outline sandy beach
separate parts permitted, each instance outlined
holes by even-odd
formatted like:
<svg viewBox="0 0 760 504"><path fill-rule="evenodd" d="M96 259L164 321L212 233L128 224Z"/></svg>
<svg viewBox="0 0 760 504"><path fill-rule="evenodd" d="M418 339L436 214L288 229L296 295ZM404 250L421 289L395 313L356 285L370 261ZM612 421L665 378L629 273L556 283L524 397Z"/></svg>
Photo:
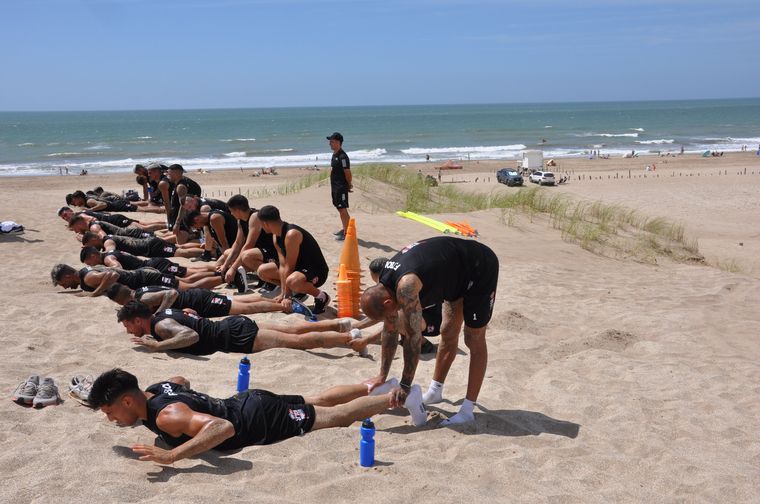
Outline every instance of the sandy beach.
<svg viewBox="0 0 760 504"><path fill-rule="evenodd" d="M466 220L480 232L479 240L497 252L501 265L495 311L488 330L489 366L472 425L438 429L437 423L457 411L466 387L468 352L463 340L444 390L445 403L430 407L428 426L417 428L400 412L376 416L376 467L359 467L359 426L325 430L270 446L251 447L232 453L213 452L166 467L136 460L127 447L136 443L153 443L156 437L144 427L120 428L67 396L67 381L75 374L100 372L118 366L137 374L143 387L178 373L188 378L196 389L221 398L233 394L240 355L219 353L203 358L136 351L115 315L116 305L106 298L82 299L51 285L49 270L58 261L79 266L79 245L56 214L68 192L100 185L116 193L134 186L134 175L2 178L2 220L12 219L27 227L24 236L0 238L4 277L0 374L6 399L0 402L0 470L4 476L0 502L50 502L550 502L756 502L760 478L760 443L755 428L760 412L760 348L757 343L760 290L760 158L753 153L729 153L717 159L694 156L559 160L553 172L570 176L569 184L540 189L567 193L569 197L620 205L685 224L687 234L697 240L705 264L676 263L665 259L653 264L604 257L565 241L546 219L521 217L507 226L497 210L432 216L439 219ZM252 355L251 386L280 393L309 394L340 383L354 383L373 377L379 369L380 347L371 345L369 359L344 349L306 351L272 350ZM351 194L351 215L356 218L362 265L436 232L377 208L372 190L358 189ZM295 193L251 200L254 206L278 205L285 220L303 226L317 238L332 270L327 290L333 290L341 245L331 237L340 220L330 202L329 181ZM282 168L277 176L252 177L238 170L187 175L201 183L207 195L224 199L238 192L251 195L313 172ZM442 183L477 192L520 190L495 183L495 169L514 166L515 162L463 162L464 169L441 172ZM40 410L22 407L8 400L16 384L32 373L55 378L65 402ZM435 359L425 357L417 368L416 383L428 387ZM269 314L252 316L260 320L298 320L298 315ZM405 167L438 177L438 170L430 163ZM400 375L402 363L399 350L391 375Z"/></svg>

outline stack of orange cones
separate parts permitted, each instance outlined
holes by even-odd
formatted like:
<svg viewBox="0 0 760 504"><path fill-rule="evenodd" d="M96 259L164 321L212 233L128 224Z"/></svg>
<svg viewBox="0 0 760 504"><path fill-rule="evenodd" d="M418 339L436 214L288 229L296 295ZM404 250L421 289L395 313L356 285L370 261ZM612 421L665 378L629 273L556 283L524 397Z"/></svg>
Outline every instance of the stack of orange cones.
<svg viewBox="0 0 760 504"><path fill-rule="evenodd" d="M336 282L337 294L337 309L339 317L352 317L353 313L352 288L351 281L347 279L346 265L342 263L340 265L338 281Z"/></svg>
<svg viewBox="0 0 760 504"><path fill-rule="evenodd" d="M351 316L357 319L360 315L361 275L361 270L358 245L358 241L356 231L355 219L351 218L346 231L344 242L340 257L339 263L342 267L345 266L346 279L350 281L351 285L351 298L350 302L351 308ZM338 294L338 306L340 311L341 297L339 289ZM339 281L341 280L339 275Z"/></svg>

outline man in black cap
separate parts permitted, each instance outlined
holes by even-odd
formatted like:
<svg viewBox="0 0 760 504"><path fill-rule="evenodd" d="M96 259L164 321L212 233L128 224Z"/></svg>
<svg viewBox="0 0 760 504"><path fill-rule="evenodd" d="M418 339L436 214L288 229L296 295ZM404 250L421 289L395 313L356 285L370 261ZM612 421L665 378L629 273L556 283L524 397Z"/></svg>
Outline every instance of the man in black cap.
<svg viewBox="0 0 760 504"><path fill-rule="evenodd" d="M336 132L326 138L329 142L333 154L331 160L331 173L330 177L331 185L332 202L338 211L341 219L342 229L335 233L336 240L340 241L344 240L350 217L348 211L349 206L348 193L353 189L352 180L352 175L350 169L350 161L346 153L342 148L343 138L342 134Z"/></svg>

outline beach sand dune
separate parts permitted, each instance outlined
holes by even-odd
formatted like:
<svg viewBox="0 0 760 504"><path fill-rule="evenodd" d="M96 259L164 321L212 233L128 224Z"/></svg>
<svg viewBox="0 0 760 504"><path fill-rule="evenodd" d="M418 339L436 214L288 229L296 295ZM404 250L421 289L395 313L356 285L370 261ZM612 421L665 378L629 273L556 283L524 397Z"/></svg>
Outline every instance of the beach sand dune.
<svg viewBox="0 0 760 504"><path fill-rule="evenodd" d="M758 229L748 218L756 208L760 175L704 175L719 168L735 172L745 164L759 173L757 161L739 156L692 167L685 159L668 165L702 172L681 182L658 164L659 181L650 177L614 182L605 175L627 173L627 165L568 163L568 170L603 177L545 189L626 205L651 215L683 220L709 261L735 258L743 270L733 273L715 267L658 261L656 265L603 257L566 242L547 222L520 217L509 227L495 210L436 216L453 220L466 218L501 259L499 290L489 333L489 366L473 425L436 429L436 423L457 411L466 389L468 351L463 342L444 389L445 402L429 408L429 425L416 429L401 412L377 416L377 466L368 470L358 466L359 426L321 431L271 446L247 448L234 453L214 452L167 467L136 461L128 447L136 443L153 443L156 437L143 427L119 428L68 397L61 406L35 410L0 401L0 470L4 476L0 497L3 502L434 502L754 502L760 479L760 451L756 425L760 412L760 352L757 342L760 290L757 259ZM81 299L51 286L49 270L56 262L78 263L78 245L56 215L64 194L84 183L112 188L128 187L131 176L5 179L3 217L26 225L25 235L1 240L3 272L0 375L6 395L29 373L55 377L65 398L67 380L79 372L97 373L118 366L136 373L143 386L179 373L189 378L195 388L220 397L232 394L240 355L219 354L196 358L146 353L132 348L124 329L115 321L115 305L106 299ZM378 373L380 348L372 345L369 358L363 359L346 349L303 351L273 350L252 356L252 386L284 393L312 393L335 384L362 381ZM428 228L379 210L377 195L358 189L352 196L363 262L435 233ZM340 244L331 239L338 222L326 184L254 204L277 204L285 219L308 228L321 243L331 268L337 268ZM232 172L197 176L207 191L224 191L264 183ZM495 181L484 182L500 164L474 163L451 177L470 178L465 188L495 189ZM435 361L425 357L418 367L417 382L427 387ZM255 319L297 320L297 315L267 314ZM401 373L400 357L391 373Z"/></svg>

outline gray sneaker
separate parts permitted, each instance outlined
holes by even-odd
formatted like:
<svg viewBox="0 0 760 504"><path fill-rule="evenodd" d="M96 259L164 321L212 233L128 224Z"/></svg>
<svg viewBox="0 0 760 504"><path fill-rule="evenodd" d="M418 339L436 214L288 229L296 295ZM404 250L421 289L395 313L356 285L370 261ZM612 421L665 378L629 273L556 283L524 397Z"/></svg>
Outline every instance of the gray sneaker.
<svg viewBox="0 0 760 504"><path fill-rule="evenodd" d="M26 380L20 383L16 388L10 399L19 404L32 404L37 392L39 384L39 375L32 375Z"/></svg>
<svg viewBox="0 0 760 504"><path fill-rule="evenodd" d="M81 402L87 403L89 398L89 394L94 381L92 375L76 375L71 380L69 385L70 395Z"/></svg>
<svg viewBox="0 0 760 504"><path fill-rule="evenodd" d="M37 393L33 400L33 408L41 408L52 405L56 405L60 402L60 397L58 393L58 389L53 379L54 378L46 377L42 381L37 389Z"/></svg>

